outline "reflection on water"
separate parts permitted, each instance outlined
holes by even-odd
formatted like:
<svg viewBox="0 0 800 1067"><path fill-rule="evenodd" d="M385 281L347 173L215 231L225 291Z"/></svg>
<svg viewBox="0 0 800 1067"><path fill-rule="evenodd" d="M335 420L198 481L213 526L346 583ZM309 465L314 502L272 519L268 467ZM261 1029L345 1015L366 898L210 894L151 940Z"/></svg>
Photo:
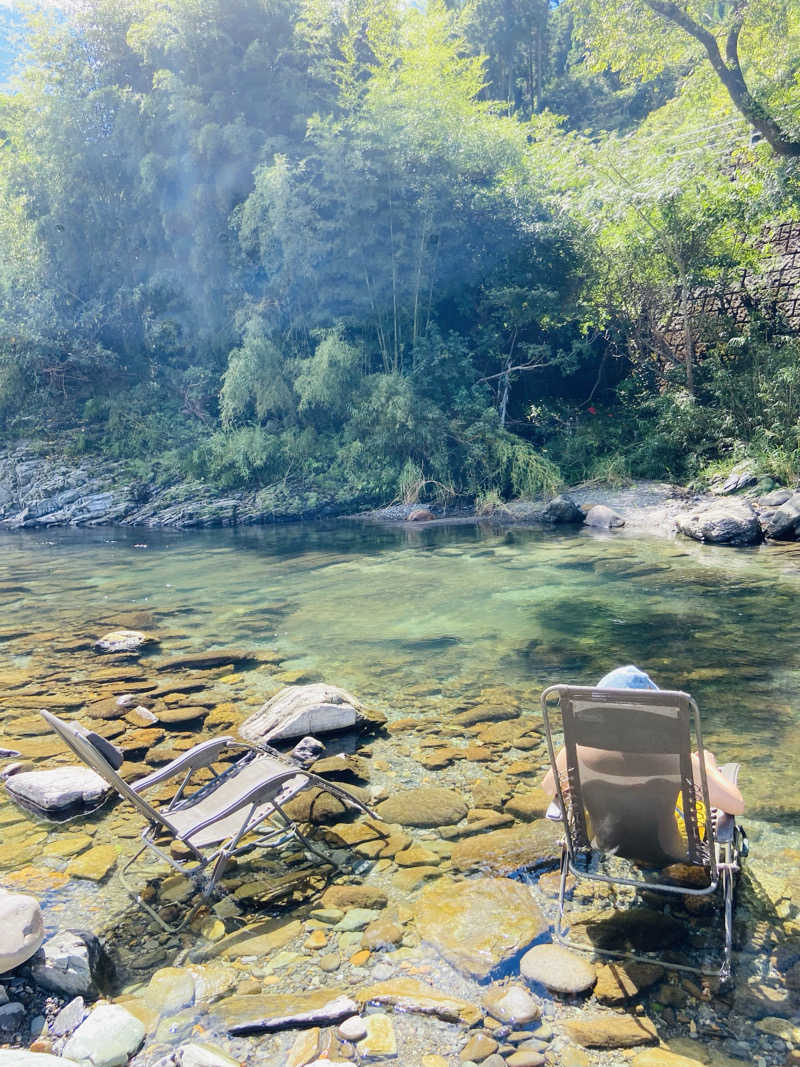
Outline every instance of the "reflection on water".
<svg viewBox="0 0 800 1067"><path fill-rule="evenodd" d="M42 632L42 643L20 656L10 643L12 665L25 666L27 655L47 656L47 634L94 633L123 613L144 612L151 617L167 652L226 645L277 648L293 668L339 683L390 711L413 704L408 690L420 683L453 697L498 684L534 710L540 686L562 678L589 684L618 662L637 662L663 686L690 689L699 701L708 737L723 758L775 756L769 792L791 808L794 762L800 755L800 618L794 607L800 587L800 550L777 548L731 551L676 542L515 530L497 532L469 526L412 530L339 523L185 534L113 530L0 535L0 591L3 601L2 635ZM743 786L765 805L768 798L745 766Z"/></svg>
<svg viewBox="0 0 800 1067"><path fill-rule="evenodd" d="M15 748L29 711L58 691L55 707L77 712L87 700L88 642L112 626L125 625L152 631L161 642L158 656L219 647L275 651L281 670L244 672L230 683L230 697L246 715L286 682L324 680L343 686L393 719L420 714L445 720L466 701L491 691L535 714L541 687L560 680L589 685L616 664L635 662L663 687L688 689L700 704L707 744L721 761L742 761L740 783L763 855L798 846L797 767L800 749L800 549L790 546L733 550L667 540L460 525L412 529L338 523L191 533L108 530L0 534L0 649L0 701L7 737L0 744ZM45 834L32 823L19 862L35 857ZM420 765L397 759L395 772L402 783L411 785ZM1 801L0 821L16 825L15 809ZM39 696L30 686L38 679L46 679ZM392 735L382 745L391 756Z"/></svg>

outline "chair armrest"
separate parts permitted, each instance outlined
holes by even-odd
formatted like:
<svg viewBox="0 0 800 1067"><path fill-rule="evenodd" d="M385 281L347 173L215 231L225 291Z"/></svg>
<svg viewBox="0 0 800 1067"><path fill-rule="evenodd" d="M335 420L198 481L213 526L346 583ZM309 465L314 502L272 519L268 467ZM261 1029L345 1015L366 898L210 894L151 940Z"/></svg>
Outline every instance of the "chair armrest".
<svg viewBox="0 0 800 1067"><path fill-rule="evenodd" d="M167 764L149 775L130 784L130 788L136 792L140 793L177 775L211 765L218 760L222 752L229 747L242 747L233 737L223 737L202 742Z"/></svg>

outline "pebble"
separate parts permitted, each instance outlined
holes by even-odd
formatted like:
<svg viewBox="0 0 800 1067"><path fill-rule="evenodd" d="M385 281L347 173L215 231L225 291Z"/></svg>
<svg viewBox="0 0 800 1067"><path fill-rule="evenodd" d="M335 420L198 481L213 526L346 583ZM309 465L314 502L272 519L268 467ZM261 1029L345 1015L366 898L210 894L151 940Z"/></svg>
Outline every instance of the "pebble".
<svg viewBox="0 0 800 1067"><path fill-rule="evenodd" d="M587 991L594 986L596 979L596 968L583 957L560 945L546 944L535 946L524 954L520 962L520 972L526 980L543 985L552 992L575 995Z"/></svg>
<svg viewBox="0 0 800 1067"><path fill-rule="evenodd" d="M359 1041L367 1035L368 1029L366 1024L359 1014L345 1020L338 1026L337 1031L338 1035L345 1040L353 1042Z"/></svg>

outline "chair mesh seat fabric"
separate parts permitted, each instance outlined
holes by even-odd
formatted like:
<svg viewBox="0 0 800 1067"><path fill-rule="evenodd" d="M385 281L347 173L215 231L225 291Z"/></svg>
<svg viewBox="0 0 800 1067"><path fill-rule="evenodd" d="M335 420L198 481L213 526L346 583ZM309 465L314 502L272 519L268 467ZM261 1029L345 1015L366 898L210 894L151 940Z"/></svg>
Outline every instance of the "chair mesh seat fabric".
<svg viewBox="0 0 800 1067"><path fill-rule="evenodd" d="M277 783L273 794L253 810L250 804L241 807L230 815L218 819L217 816L246 793L274 777L285 775L286 765L265 755L233 768L221 782L213 781L205 788L170 810L161 807L160 812L174 827L180 840L188 840L196 847L200 848L226 840L235 835L245 821L255 825L268 815L276 796L281 804L308 785L308 780L302 773L288 779L284 777ZM212 819L212 824L192 835L192 828Z"/></svg>

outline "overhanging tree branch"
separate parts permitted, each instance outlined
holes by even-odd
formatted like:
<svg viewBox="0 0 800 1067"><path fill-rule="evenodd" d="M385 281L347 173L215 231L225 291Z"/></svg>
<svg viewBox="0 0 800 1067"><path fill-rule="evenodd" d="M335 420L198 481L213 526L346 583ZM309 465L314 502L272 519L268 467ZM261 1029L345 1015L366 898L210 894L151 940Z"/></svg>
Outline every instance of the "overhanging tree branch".
<svg viewBox="0 0 800 1067"><path fill-rule="evenodd" d="M748 1L744 0L736 6L726 42L726 59L722 56L716 38L685 11L671 0L644 0L645 4L655 13L677 25L702 45L717 76L726 89L733 103L754 129L760 132L778 156L800 158L800 140L788 136L774 118L753 96L747 86L741 68L738 50L738 43Z"/></svg>

